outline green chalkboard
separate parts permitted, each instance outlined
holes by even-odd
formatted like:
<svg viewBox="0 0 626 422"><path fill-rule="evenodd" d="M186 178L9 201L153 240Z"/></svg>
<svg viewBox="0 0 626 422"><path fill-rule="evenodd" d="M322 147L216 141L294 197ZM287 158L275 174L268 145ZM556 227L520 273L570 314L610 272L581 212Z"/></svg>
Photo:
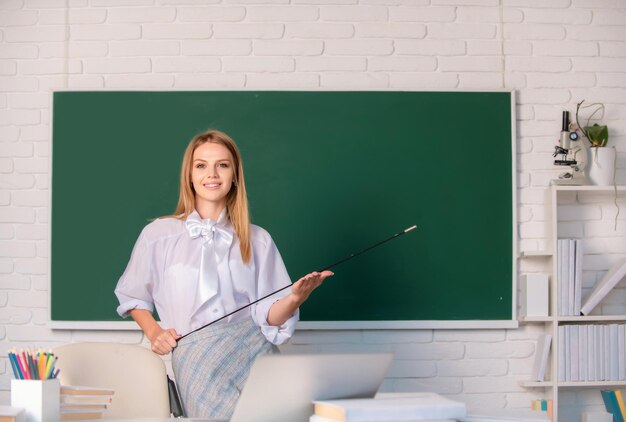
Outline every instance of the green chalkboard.
<svg viewBox="0 0 626 422"><path fill-rule="evenodd" d="M514 257L513 102L511 92L217 92L55 92L53 100L51 311L52 321L117 321L114 287L127 263L136 238L149 219L172 213L178 197L179 166L185 146L194 135L209 128L220 129L235 138L242 152L253 222L270 231L294 280L415 224L418 229L334 269L336 274L301 308L302 321L422 321L513 320Z"/></svg>

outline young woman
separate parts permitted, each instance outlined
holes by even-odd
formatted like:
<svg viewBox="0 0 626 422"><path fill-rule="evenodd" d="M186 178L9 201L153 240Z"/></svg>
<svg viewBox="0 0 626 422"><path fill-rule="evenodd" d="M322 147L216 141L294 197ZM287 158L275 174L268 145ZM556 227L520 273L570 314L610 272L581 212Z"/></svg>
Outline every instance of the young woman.
<svg viewBox="0 0 626 422"><path fill-rule="evenodd" d="M131 316L139 325L150 342L153 352L163 355L173 351L172 364L186 416L196 418L229 418L254 360L260 354L277 352L276 346L286 342L294 332L299 307L332 272L314 272L304 276L287 289L201 330L193 331L233 311L291 283L280 255L270 235L260 227L250 224L242 163L240 153L234 141L222 132L211 130L193 137L185 152L181 170L179 201L174 215L155 220L144 228L135 245L128 265L115 290L120 306L116 309L121 316ZM158 312L160 323L152 316L154 308Z"/></svg>

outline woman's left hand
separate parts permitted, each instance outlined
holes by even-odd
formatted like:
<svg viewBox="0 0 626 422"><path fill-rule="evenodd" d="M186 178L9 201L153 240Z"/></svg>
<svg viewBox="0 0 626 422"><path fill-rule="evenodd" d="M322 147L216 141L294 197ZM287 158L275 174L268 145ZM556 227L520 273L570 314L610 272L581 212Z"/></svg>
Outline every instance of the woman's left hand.
<svg viewBox="0 0 626 422"><path fill-rule="evenodd" d="M323 271L321 272L313 272L303 277L291 285L291 290L290 294L278 300L271 305L267 318L268 325L279 326L285 323L294 313L300 305L305 302L314 289L320 286L327 277L334 275L332 271Z"/></svg>
<svg viewBox="0 0 626 422"><path fill-rule="evenodd" d="M330 271L323 271L321 272L313 272L304 276L293 284L291 289L291 293L296 299L298 303L302 304L309 296L315 288L319 287L326 278L335 274Z"/></svg>

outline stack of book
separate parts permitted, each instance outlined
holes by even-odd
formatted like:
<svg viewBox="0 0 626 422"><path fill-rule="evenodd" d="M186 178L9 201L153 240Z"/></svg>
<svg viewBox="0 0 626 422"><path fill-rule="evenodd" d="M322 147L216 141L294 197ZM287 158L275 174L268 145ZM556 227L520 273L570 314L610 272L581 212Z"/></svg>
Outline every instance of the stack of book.
<svg viewBox="0 0 626 422"><path fill-rule="evenodd" d="M106 388L102 388L79 386L61 386L60 393L60 420L85 420L102 419L108 407L112 401L114 390Z"/></svg>
<svg viewBox="0 0 626 422"><path fill-rule="evenodd" d="M626 334L626 324L598 324L596 325L566 325L558 327L558 340L559 360L558 375L559 381L622 381L626 380Z"/></svg>
<svg viewBox="0 0 626 422"><path fill-rule="evenodd" d="M420 420L441 421L456 420L466 416L465 404L445 398L435 393L399 393L383 397L347 399L318 401L314 402L314 415L310 417L310 422L384 422L391 421L395 422Z"/></svg>
<svg viewBox="0 0 626 422"><path fill-rule="evenodd" d="M582 241L574 239L558 239L557 248L558 257L557 262L558 298L558 313L562 316L579 316L581 312L582 276L582 264L583 258Z"/></svg>

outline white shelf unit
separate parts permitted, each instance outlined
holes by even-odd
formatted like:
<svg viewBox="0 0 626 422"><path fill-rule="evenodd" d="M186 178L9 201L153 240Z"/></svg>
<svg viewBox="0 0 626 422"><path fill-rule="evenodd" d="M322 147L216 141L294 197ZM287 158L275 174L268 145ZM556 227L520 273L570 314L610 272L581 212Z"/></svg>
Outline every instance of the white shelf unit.
<svg viewBox="0 0 626 422"><path fill-rule="evenodd" d="M624 308L624 315L558 316L558 289L556 248L558 236L557 229L559 222L558 218L559 194L569 192L578 193L585 192L603 194L608 196L613 195L623 198L626 194L626 186L552 186L546 190L546 226L547 230L546 249L541 251L520 253L520 258L525 259L547 258L551 260L550 295L550 317L530 317L520 318L520 322L535 324L544 324L546 333L552 335L552 340L549 361L549 371L546 381L521 381L521 386L528 388L542 388L546 390L547 396L553 400L554 422L565 422L564 418L559 419L559 391L565 389L588 388L626 388L626 381L587 381L583 382L563 381L558 381L558 327L564 325L586 323L623 323L626 319L626 304Z"/></svg>

